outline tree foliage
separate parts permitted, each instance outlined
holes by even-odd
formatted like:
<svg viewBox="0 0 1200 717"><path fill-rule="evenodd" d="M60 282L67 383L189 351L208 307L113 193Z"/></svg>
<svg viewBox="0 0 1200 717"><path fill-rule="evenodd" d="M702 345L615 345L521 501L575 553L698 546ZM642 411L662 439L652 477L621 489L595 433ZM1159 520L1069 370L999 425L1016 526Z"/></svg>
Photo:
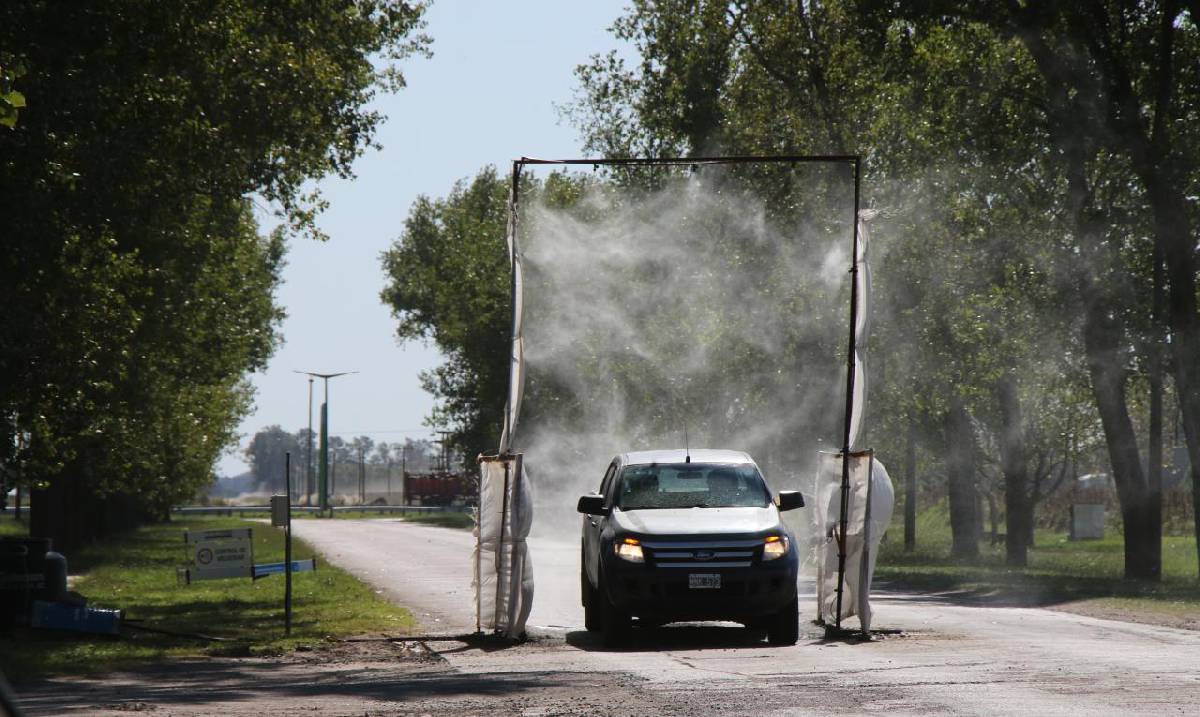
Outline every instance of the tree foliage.
<svg viewBox="0 0 1200 717"><path fill-rule="evenodd" d="M1197 328L1193 208L1182 198L1196 180L1196 20L1192 3L1039 4L843 2L681 3L635 2L613 29L642 55L632 69L614 55L598 57L578 70L583 91L571 112L594 150L753 153L859 152L869 168L866 197L889 210L878 223L879 303L885 309L873 345L886 348L877 446L898 450L905 422L925 425L927 442L960 448L965 439L1004 468L1011 537L1024 533L1020 520L1037 494L1037 460L1058 440L1044 434L1071 425L1075 452L1103 429L1127 527L1127 569L1131 575L1157 575L1155 492L1138 455L1131 381L1153 374L1150 358L1164 328L1151 320L1151 255L1156 247L1165 259L1175 382L1190 450L1196 450ZM971 459L947 461L952 490L957 479L977 491ZM955 532L956 551L969 556L977 522L966 519ZM977 428L965 432L945 416L962 412ZM1023 544L1010 542L1010 561L1023 562ZM1078 398L1084 389L1093 396L1090 410Z"/></svg>
<svg viewBox="0 0 1200 717"><path fill-rule="evenodd" d="M430 420L433 425L454 427L453 443L470 456L497 447L508 380L508 361L511 324L509 257L504 240L508 215L508 182L491 167L483 169L471 182L459 181L445 199L418 198L410 210L402 235L381 258L388 281L381 297L398 319L397 337L401 340L432 340L446 357L446 362L422 375L423 387L441 401Z"/></svg>
<svg viewBox="0 0 1200 717"><path fill-rule="evenodd" d="M0 5L0 42L6 66L21 67L20 89L28 104L15 127L0 134L0 190L5 211L5 251L0 260L0 299L8 309L0 331L0 412L4 417L0 460L8 477L42 489L35 501L35 529L54 536L64 549L111 528L132 523L132 514L160 513L210 480L214 461L234 437L233 429L251 404L245 372L263 368L278 340L274 330L283 315L272 299L284 257L284 232L259 236L250 195L266 198L295 232L316 234L312 220L322 201L304 189L305 181L328 174L349 175L351 162L367 146L381 117L365 107L377 86L398 88L403 80L393 68L375 69L372 55L396 59L426 47L418 29L422 6L382 0L329 0L266 5L242 0L67 4L29 0ZM93 521L103 500L119 498L126 516Z"/></svg>

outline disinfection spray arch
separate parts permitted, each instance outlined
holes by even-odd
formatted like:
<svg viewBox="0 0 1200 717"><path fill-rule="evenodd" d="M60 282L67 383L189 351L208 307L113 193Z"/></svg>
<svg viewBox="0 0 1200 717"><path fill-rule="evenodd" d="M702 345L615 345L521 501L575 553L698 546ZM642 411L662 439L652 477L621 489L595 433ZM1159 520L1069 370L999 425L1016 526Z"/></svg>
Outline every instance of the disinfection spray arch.
<svg viewBox="0 0 1200 717"><path fill-rule="evenodd" d="M855 155L795 155L668 158L580 159L549 160L524 157L512 162L507 241L510 263L512 320L508 392L498 453L480 456L480 497L474 564L477 629L513 639L523 636L533 597L533 574L526 542L532 523L532 502L527 470L521 454L513 452L513 438L520 413L525 381L524 278L518 231L521 173L527 166L656 167L698 167L706 165L769 164L822 164L849 167L853 176L849 325L842 446L839 452L822 454L818 467L813 519L817 540L816 550L818 618L832 634L843 631L842 619L857 615L864 633L870 626L869 590L876 548L892 511L892 486L885 470L870 450L859 450L866 395L864 356L870 305L870 270L867 253L869 222L874 213L861 210L861 158Z"/></svg>

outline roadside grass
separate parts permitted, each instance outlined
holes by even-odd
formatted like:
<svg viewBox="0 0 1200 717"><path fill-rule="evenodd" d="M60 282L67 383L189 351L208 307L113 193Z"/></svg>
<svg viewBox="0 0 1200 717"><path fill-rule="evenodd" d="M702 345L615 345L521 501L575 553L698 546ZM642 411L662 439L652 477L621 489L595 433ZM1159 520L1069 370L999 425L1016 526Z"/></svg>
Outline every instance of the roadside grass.
<svg viewBox="0 0 1200 717"><path fill-rule="evenodd" d="M15 517L15 512L11 510L0 513L0 537L13 536L24 536L28 534L28 521L27 514L23 517L23 522L18 522Z"/></svg>
<svg viewBox="0 0 1200 717"><path fill-rule="evenodd" d="M1124 537L1111 531L1103 539L1070 541L1066 534L1038 530L1025 569L1007 567L1003 542L992 544L986 535L980 543L980 557L970 563L950 558L951 538L947 508L943 502L924 511L918 516L916 549L910 553L904 551L902 511L898 510L880 551L875 578L917 590L959 593L963 599L1015 604L1050 606L1068 604L1117 613L1140 613L1143 617L1188 618L1200 617L1200 582L1197 578L1197 557L1195 537L1166 536L1163 543L1163 575L1161 583L1124 579Z"/></svg>
<svg viewBox="0 0 1200 717"><path fill-rule="evenodd" d="M9 635L0 635L0 669L12 680L26 680L53 674L75 674L120 669L169 657L273 655L351 635L371 633L402 634L411 632L414 622L408 611L391 605L351 575L318 559L317 571L293 574L293 617L291 637L284 635L284 576L276 574L253 582L248 578L207 581L184 585L177 579L177 569L185 560L183 531L253 527L255 563L278 562L284 559L283 531L263 524L239 519L186 517L147 527L68 556L70 572L78 575L71 588L87 597L91 606L123 609L128 622L119 638L18 628ZM310 547L294 538L293 559L305 559L315 554ZM218 641L138 630L135 625L157 630L222 638Z"/></svg>

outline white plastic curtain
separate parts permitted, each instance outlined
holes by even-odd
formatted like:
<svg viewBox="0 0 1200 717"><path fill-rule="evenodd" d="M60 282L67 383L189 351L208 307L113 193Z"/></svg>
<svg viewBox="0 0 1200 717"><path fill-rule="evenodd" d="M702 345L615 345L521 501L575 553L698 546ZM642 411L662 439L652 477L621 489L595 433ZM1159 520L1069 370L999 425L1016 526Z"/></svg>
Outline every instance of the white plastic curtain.
<svg viewBox="0 0 1200 717"><path fill-rule="evenodd" d="M891 480L884 466L874 458L871 451L850 453L849 466L849 492L846 528L846 556L844 570L841 620L857 615L864 632L870 629L872 614L869 599L878 546L891 519L894 497ZM838 533L841 529L840 518L842 471L842 453L820 453L816 483L817 500L813 512L817 542L817 583L818 615L827 625L837 624Z"/></svg>
<svg viewBox="0 0 1200 717"><path fill-rule="evenodd" d="M515 640L523 636L533 597L533 576L527 541L532 522L532 498L529 477L521 454L512 454L512 442L521 406L525 375L523 325L523 284L522 259L517 237L517 201L518 171L515 165L509 204L510 211L507 235L511 261L512 316L509 389L498 456L480 456L480 497L474 561L474 584L476 591L477 627Z"/></svg>
<svg viewBox="0 0 1200 717"><path fill-rule="evenodd" d="M513 312L511 330L510 371L509 389L499 450L500 454L505 454L511 451L512 439L518 419L522 401L525 375L523 321L523 262L517 238L517 228L516 179L514 179L513 189L510 195L507 240L511 262L512 290L511 303Z"/></svg>
<svg viewBox="0 0 1200 717"><path fill-rule="evenodd" d="M837 599L841 518L842 454L821 453L816 483L817 500L814 512L818 575L818 616L828 624L840 624L840 619L858 615L863 631L870 630L871 616L869 597L878 544L890 520L894 501L893 487L886 470L869 451L859 451L866 406L867 391L866 350L869 333L872 302L872 279L869 258L870 222L877 214L871 210L864 210L857 215L857 239L854 258L857 307L854 329L855 337L853 394L850 409L848 494L841 612L838 616Z"/></svg>
<svg viewBox="0 0 1200 717"><path fill-rule="evenodd" d="M533 575L528 553L527 539L532 523L532 495L521 455L481 457L481 490L474 572L478 628L512 639L520 639L524 633L533 598Z"/></svg>
<svg viewBox="0 0 1200 717"><path fill-rule="evenodd" d="M870 318L872 302L871 271L868 254L870 221L877 215L872 209L858 212L858 238L855 257L856 273L857 311L855 323L854 392L851 410L849 449L854 450L859 448L867 395L866 347L870 328Z"/></svg>

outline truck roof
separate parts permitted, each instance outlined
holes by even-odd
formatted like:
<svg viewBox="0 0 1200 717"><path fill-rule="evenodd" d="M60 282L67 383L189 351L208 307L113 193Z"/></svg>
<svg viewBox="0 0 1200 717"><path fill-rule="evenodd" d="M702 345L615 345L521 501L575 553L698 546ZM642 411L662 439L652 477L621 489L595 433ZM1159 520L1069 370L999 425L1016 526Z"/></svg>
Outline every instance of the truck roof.
<svg viewBox="0 0 1200 717"><path fill-rule="evenodd" d="M637 465L655 463L683 463L689 454L693 463L754 464L747 452L722 449L676 449L654 450L630 452L621 455L622 463L626 465Z"/></svg>

